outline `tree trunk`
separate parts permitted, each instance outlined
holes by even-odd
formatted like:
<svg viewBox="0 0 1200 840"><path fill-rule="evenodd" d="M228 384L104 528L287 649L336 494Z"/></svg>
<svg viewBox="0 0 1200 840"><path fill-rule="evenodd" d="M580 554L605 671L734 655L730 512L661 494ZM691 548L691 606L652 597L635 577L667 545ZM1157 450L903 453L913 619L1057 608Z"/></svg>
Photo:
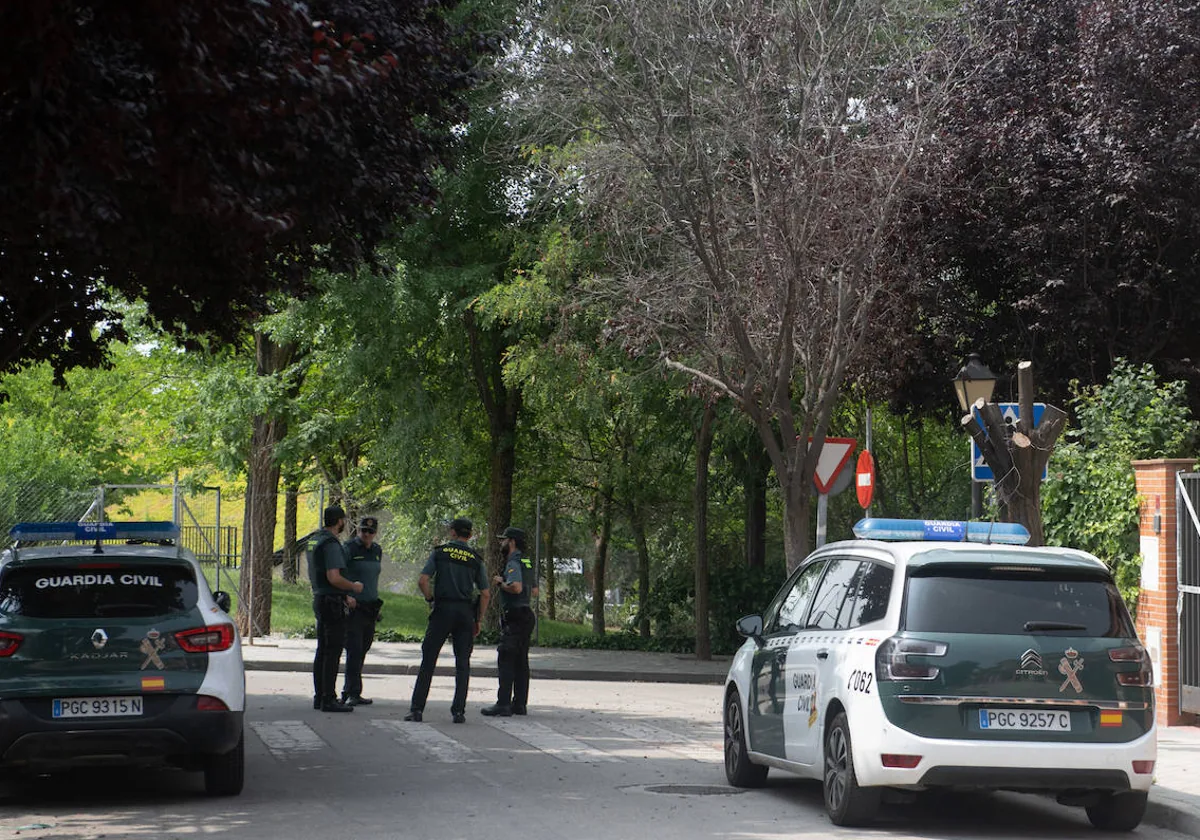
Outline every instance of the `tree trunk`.
<svg viewBox="0 0 1200 840"><path fill-rule="evenodd" d="M795 475L785 482L781 481L783 497L784 543L788 574L796 569L811 551L812 537L809 531L812 495L808 488L801 486L800 475Z"/></svg>
<svg viewBox="0 0 1200 840"><path fill-rule="evenodd" d="M299 564L299 549L297 544L298 532L298 495L299 491L298 482L290 477L286 482L285 495L284 528L284 542L282 566L282 579L288 583L294 583L298 580Z"/></svg>
<svg viewBox="0 0 1200 840"><path fill-rule="evenodd" d="M546 560L543 566L543 573L545 584L545 599L547 617L551 620L556 620L556 609L555 598L556 588L555 565L555 544L557 525L557 508L552 506L549 511L547 525L544 534L545 556Z"/></svg>
<svg viewBox="0 0 1200 840"><path fill-rule="evenodd" d="M287 433L286 419L263 413L254 417L252 423L252 437L247 467L246 505L243 525L242 568L239 590L238 625L243 634L264 635L270 632L274 539L276 521L280 468L274 457L276 446ZM259 376L272 376L285 370L291 363L296 351L294 343L277 344L262 332L255 332L256 372Z"/></svg>
<svg viewBox="0 0 1200 840"><path fill-rule="evenodd" d="M770 468L770 461L759 439L755 436L747 442L746 459L746 470L743 481L745 501L745 517L744 530L746 561L748 568L765 568L766 548L767 506L768 477Z"/></svg>
<svg viewBox="0 0 1200 840"><path fill-rule="evenodd" d="M700 426L696 433L696 470L694 488L694 505L696 550L695 567L695 655L698 660L708 660L712 659L709 612L709 562L707 537L708 519L708 501L707 496L709 463L712 446L714 407L710 404L705 406Z"/></svg>
<svg viewBox="0 0 1200 840"><path fill-rule="evenodd" d="M650 638L650 621L648 608L650 584L650 558L643 515L636 504L630 503L628 510L630 525L633 532L638 559L638 595L639 599L638 620L638 630L641 638Z"/></svg>
<svg viewBox="0 0 1200 840"><path fill-rule="evenodd" d="M601 509L599 527L595 532L595 559L593 564L592 599L592 630L595 635L605 635L605 576L612 521L610 500L606 495L599 503Z"/></svg>

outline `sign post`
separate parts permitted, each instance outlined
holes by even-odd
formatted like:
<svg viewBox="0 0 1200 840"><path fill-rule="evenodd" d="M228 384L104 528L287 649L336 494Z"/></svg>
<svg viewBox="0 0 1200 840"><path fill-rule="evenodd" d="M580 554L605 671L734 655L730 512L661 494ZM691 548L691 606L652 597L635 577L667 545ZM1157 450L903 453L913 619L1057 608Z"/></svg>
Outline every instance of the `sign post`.
<svg viewBox="0 0 1200 840"><path fill-rule="evenodd" d="M825 544L828 506L828 497L839 474L851 459L857 440L852 438L825 438L814 474L813 481L818 492L817 507L817 525L815 547L819 548ZM811 437L808 443L812 445Z"/></svg>

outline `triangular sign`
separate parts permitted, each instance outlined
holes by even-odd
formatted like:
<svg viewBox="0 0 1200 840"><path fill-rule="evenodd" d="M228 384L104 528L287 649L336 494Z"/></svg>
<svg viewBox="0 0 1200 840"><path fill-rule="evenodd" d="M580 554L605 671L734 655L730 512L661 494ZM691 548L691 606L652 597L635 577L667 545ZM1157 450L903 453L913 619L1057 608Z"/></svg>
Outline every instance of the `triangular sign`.
<svg viewBox="0 0 1200 840"><path fill-rule="evenodd" d="M857 443L857 439L847 438L830 438L826 437L822 448L814 476L814 483L821 494L828 494L832 488L835 480L841 471L850 461ZM809 446L813 441L810 437Z"/></svg>

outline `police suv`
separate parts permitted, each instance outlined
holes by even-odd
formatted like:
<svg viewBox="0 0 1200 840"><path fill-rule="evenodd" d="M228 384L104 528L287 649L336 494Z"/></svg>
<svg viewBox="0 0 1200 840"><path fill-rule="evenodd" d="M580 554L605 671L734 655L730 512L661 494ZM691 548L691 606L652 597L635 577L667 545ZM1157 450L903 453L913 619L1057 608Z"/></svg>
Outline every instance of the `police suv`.
<svg viewBox="0 0 1200 840"><path fill-rule="evenodd" d="M177 545L179 530L173 523L67 523L21 523L10 530L14 545L0 556L0 771L42 773L81 766L170 764L203 771L207 793L218 796L239 794L243 788L245 678L238 632L226 611L231 603L225 592L212 593L193 553Z"/></svg>
<svg viewBox="0 0 1200 840"><path fill-rule="evenodd" d="M885 792L937 789L1007 790L1055 794L1060 802L1084 806L1094 827L1110 830L1133 830L1143 817L1157 754L1152 667L1110 574L1103 562L1083 551L1024 545L1029 535L1019 524L863 519L853 529L859 539L831 544L814 552L789 577L762 615L740 618L737 630L748 638L733 659L724 694L725 769L730 783L748 788L762 785L771 767L823 780L825 806L835 825L863 825L873 819Z"/></svg>

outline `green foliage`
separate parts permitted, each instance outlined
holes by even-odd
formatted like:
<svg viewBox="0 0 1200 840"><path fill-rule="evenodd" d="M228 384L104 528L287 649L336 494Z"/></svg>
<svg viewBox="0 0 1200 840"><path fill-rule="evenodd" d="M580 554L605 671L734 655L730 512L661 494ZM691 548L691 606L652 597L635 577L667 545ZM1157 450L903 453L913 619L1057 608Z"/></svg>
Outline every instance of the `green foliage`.
<svg viewBox="0 0 1200 840"><path fill-rule="evenodd" d="M1067 441L1056 448L1050 463L1051 480L1043 486L1042 503L1047 543L1084 549L1102 558L1113 570L1122 594L1131 606L1136 605L1141 561L1138 551L1138 499L1130 460L1179 457L1190 453L1197 437L1197 424L1189 413L1185 382L1160 383L1151 365L1136 366L1118 359L1107 384L1085 388L1076 385L1072 405L1080 426L1067 433Z"/></svg>

